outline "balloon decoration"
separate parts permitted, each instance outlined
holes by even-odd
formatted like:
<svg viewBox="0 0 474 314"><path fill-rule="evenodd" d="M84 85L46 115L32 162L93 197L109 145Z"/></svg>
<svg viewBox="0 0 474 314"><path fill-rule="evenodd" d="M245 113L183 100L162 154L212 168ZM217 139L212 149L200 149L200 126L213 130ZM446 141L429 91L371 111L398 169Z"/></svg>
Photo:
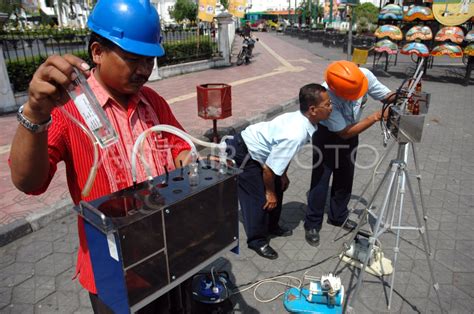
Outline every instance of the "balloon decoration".
<svg viewBox="0 0 474 314"><path fill-rule="evenodd" d="M398 47L395 43L388 39L384 39L379 41L375 44L374 49L376 52L381 53L385 52L390 55L393 55L398 53Z"/></svg>
<svg viewBox="0 0 474 314"><path fill-rule="evenodd" d="M410 42L412 43L408 43L403 46L400 52L403 54L407 55L414 54L418 56L419 57L428 57L429 55L429 50L426 45L421 43L415 42Z"/></svg>
<svg viewBox="0 0 474 314"><path fill-rule="evenodd" d="M435 37L435 41L450 41L454 43L459 44L464 40L464 34L461 28L453 26L448 26L450 27L444 27L440 29L437 33Z"/></svg>
<svg viewBox="0 0 474 314"><path fill-rule="evenodd" d="M469 56L474 57L474 43L470 43L472 44L467 45L464 50L464 54Z"/></svg>
<svg viewBox="0 0 474 314"><path fill-rule="evenodd" d="M411 8L410 8L406 14L404 15L403 20L408 21L413 21L417 19L419 19L423 21L434 20L434 17L432 12L430 8L422 6L415 6Z"/></svg>
<svg viewBox="0 0 474 314"><path fill-rule="evenodd" d="M393 40L399 40L403 39L403 35L402 32L399 27L392 25L385 25L378 27L375 32L375 36L380 39L386 37L387 37Z"/></svg>
<svg viewBox="0 0 474 314"><path fill-rule="evenodd" d="M415 41L416 39L423 40L430 40L434 37L433 36L431 29L427 26L413 26L413 27L409 29L405 36L406 40L409 41Z"/></svg>
<svg viewBox="0 0 474 314"><path fill-rule="evenodd" d="M439 45L432 49L431 54L433 56L448 56L452 58L459 58L463 56L463 52L460 46L455 44L449 43L444 43Z"/></svg>
<svg viewBox="0 0 474 314"><path fill-rule="evenodd" d="M379 14L379 19L384 20L390 19L397 20L402 20L403 18L403 11L401 7L397 5L393 4L388 4L382 8Z"/></svg>

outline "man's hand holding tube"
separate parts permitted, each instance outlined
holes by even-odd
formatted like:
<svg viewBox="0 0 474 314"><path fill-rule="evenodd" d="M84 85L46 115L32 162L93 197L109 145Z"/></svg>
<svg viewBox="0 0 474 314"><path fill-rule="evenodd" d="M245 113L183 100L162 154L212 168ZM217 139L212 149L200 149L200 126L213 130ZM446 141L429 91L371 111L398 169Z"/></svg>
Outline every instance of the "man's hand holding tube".
<svg viewBox="0 0 474 314"><path fill-rule="evenodd" d="M81 59L72 55L66 55L62 57L56 55L48 58L36 71L29 86L29 93L28 100L24 106L23 114L31 123L40 124L44 123L50 119L51 113L55 107L65 104L69 98L66 90L76 77L73 68L74 66L89 76L89 66ZM48 177L49 168L48 147L47 143L48 137L48 132L34 133L19 125L13 140L10 153L11 171L12 181L17 188L22 191L27 192L33 191L42 186Z"/></svg>
<svg viewBox="0 0 474 314"><path fill-rule="evenodd" d="M63 56L54 55L49 57L35 72L29 86L29 91L28 100L24 107L24 115L34 123L41 123L49 119L49 117L54 107L65 104L70 99L66 91L76 78L73 68L75 67L81 71L87 76L90 76L89 65L76 56L67 54Z"/></svg>

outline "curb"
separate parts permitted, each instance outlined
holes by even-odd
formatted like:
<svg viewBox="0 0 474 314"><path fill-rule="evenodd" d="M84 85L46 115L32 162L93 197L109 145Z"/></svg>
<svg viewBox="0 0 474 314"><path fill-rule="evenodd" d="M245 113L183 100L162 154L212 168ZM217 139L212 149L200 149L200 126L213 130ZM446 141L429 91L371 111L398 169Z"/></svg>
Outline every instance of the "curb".
<svg viewBox="0 0 474 314"><path fill-rule="evenodd" d="M74 205L70 200L61 200L51 207L38 209L33 213L25 217L3 226L0 226L0 248L26 235L42 228L54 221L75 212L73 209ZM253 124L267 120L289 109L294 106L298 105L299 101L298 98L293 98L279 105L276 105L270 108L250 119L240 121L231 126L222 128L218 128L219 137L226 134L235 134L245 129L248 125ZM210 135L212 139L212 129L209 129L204 135L204 139L209 139Z"/></svg>

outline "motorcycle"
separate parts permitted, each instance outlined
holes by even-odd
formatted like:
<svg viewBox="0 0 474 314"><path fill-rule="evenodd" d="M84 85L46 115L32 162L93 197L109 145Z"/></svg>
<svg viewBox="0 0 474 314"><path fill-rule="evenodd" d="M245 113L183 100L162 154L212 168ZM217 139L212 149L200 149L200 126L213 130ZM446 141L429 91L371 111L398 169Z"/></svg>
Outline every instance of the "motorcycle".
<svg viewBox="0 0 474 314"><path fill-rule="evenodd" d="M242 45L242 47L237 57L237 66L238 66L242 65L245 61L245 65L246 64L250 63L250 59L252 56L252 52L255 45L255 42L259 40L257 37L255 41L253 38L246 36L241 36L245 38L244 39Z"/></svg>

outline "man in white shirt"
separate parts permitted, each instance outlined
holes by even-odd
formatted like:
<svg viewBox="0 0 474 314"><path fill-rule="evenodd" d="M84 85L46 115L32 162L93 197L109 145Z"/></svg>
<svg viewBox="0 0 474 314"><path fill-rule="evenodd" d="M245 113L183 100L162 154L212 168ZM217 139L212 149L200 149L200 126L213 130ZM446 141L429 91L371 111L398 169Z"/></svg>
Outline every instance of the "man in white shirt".
<svg viewBox="0 0 474 314"><path fill-rule="evenodd" d="M288 236L292 234L291 230L284 229L278 224L281 212L283 193L288 187L289 180L286 174L290 162L304 144L308 142L316 129L315 125L319 122L328 118L332 109L331 103L326 88L318 84L308 84L301 88L299 94L300 110L283 114L268 122L262 122L250 126L227 142L232 148L228 151L234 154L233 158L244 171L239 175L238 194L247 240L248 247L264 258L276 259L279 255L269 244L269 236Z"/></svg>
<svg viewBox="0 0 474 314"><path fill-rule="evenodd" d="M333 178L330 196L330 206L327 220L329 224L342 227L346 229L354 229L356 225L355 221L349 220L344 224L348 215L347 206L351 196L354 172L354 167L358 142L358 134L364 131L382 118L382 111L377 111L364 119L360 119L368 95L376 100L388 101L393 94L386 86L379 82L372 72L364 68L358 68L354 63L347 61L337 61L329 65L325 73L325 81L322 85L326 87L333 105L333 110L329 118L318 125L318 131L314 133L312 140L313 146L313 166L311 186L308 198L308 206L304 224L306 241L313 246L319 246L319 232L321 228L331 174Z"/></svg>

